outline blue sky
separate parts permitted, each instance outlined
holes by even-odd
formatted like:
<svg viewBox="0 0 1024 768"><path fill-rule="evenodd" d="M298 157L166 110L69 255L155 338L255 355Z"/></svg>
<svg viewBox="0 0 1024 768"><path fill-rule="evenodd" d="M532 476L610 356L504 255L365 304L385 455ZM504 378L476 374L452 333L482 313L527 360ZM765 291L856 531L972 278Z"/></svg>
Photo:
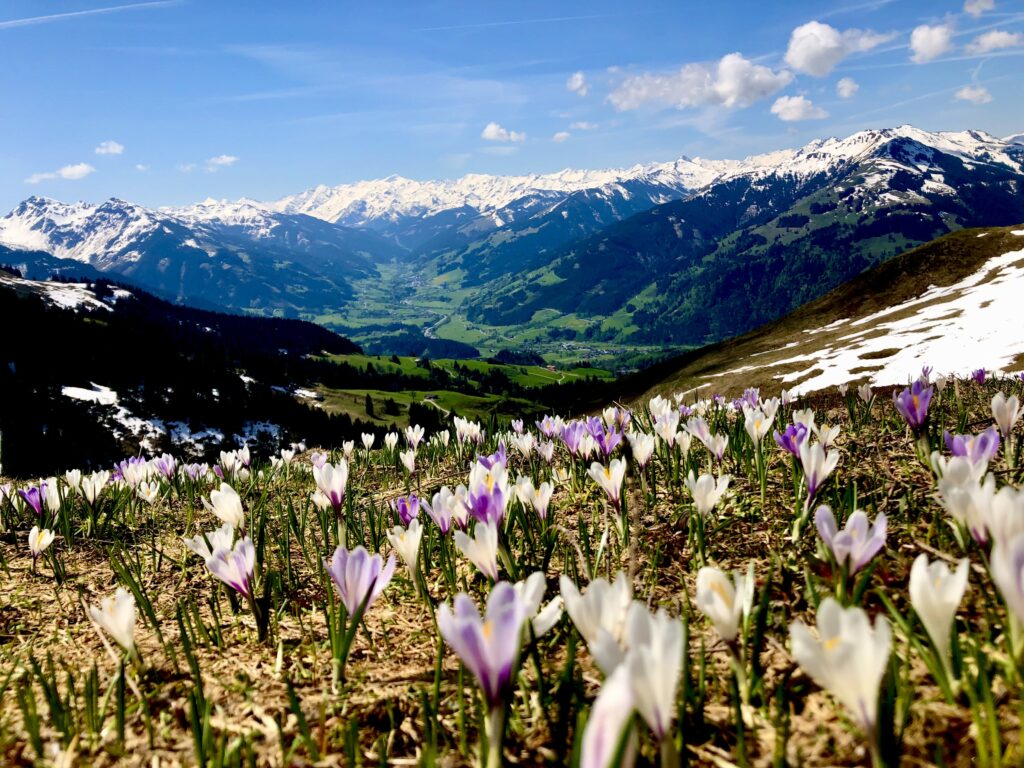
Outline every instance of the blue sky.
<svg viewBox="0 0 1024 768"><path fill-rule="evenodd" d="M181 204L209 197L273 199L314 186L399 174L414 178L448 178L472 172L505 174L630 165L680 156L736 157L804 143L813 138L908 122L932 130L982 129L1001 136L1024 131L1024 0L850 0L846 2L623 2L413 3L281 2L38 2L6 1L0 7L4 108L0 113L0 208L8 209L30 194L91 201L116 196L149 205Z"/></svg>

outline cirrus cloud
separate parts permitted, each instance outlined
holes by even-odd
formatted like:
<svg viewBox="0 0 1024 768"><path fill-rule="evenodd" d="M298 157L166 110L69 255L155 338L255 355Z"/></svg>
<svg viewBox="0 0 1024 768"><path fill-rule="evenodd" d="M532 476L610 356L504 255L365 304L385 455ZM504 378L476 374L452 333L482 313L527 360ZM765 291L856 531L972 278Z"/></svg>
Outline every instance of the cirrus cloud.
<svg viewBox="0 0 1024 768"><path fill-rule="evenodd" d="M812 101L801 95L798 96L781 96L773 104L770 111L784 121L789 122L817 119L823 119L829 116L827 111L814 105Z"/></svg>
<svg viewBox="0 0 1024 768"><path fill-rule="evenodd" d="M841 32L832 26L816 21L812 21L795 28L792 32L784 61L795 70L817 77L822 77L830 73L843 58L852 53L868 51L893 38L893 33L878 33L871 30L849 29Z"/></svg>
<svg viewBox="0 0 1024 768"><path fill-rule="evenodd" d="M78 180L84 178L95 171L95 167L83 162L64 166L56 171L37 173L31 175L24 180L27 184L37 184L49 180L61 179L70 180Z"/></svg>
<svg viewBox="0 0 1024 768"><path fill-rule="evenodd" d="M521 142L525 141L526 133L509 130L501 126L499 123L492 121L487 124L481 133L481 138L488 141L505 142Z"/></svg>
<svg viewBox="0 0 1024 768"><path fill-rule="evenodd" d="M746 107L782 89L792 81L793 74L785 69L775 71L766 66L755 64L737 52L728 54L717 62L685 64L679 71L660 74L648 73L626 77L607 98L618 111L632 110L648 105L656 105L681 109L709 106L723 106L727 108Z"/></svg>

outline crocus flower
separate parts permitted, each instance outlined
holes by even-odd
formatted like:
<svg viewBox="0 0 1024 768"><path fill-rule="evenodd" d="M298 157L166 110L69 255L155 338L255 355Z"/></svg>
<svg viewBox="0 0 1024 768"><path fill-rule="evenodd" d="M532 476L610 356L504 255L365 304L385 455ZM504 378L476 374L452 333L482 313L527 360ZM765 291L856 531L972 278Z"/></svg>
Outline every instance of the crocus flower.
<svg viewBox="0 0 1024 768"><path fill-rule="evenodd" d="M846 707L851 716L868 736L874 739L880 685L891 650L891 632L886 618L879 616L872 627L866 612L858 607L843 608L835 599L828 597L820 604L817 623L819 638L815 638L801 620L790 624L792 653L800 667L820 686L829 692Z"/></svg>
<svg viewBox="0 0 1024 768"><path fill-rule="evenodd" d="M554 416L546 415L542 420L535 422L538 429L544 436L550 439L558 433L559 429Z"/></svg>
<svg viewBox="0 0 1024 768"><path fill-rule="evenodd" d="M466 505L467 497L465 486L460 486L454 494L447 486L442 486L438 493L434 494L431 504L422 503L428 514L441 531L442 535L446 535L454 523L461 528L465 527L469 514L469 509Z"/></svg>
<svg viewBox="0 0 1024 768"><path fill-rule="evenodd" d="M546 463L551 464L554 458L555 444L550 441L544 441L546 442L539 443L537 447L537 451L545 461Z"/></svg>
<svg viewBox="0 0 1024 768"><path fill-rule="evenodd" d="M516 419L511 422L512 428L517 435L522 435L524 428L524 421L521 419Z"/></svg>
<svg viewBox="0 0 1024 768"><path fill-rule="evenodd" d="M512 498L507 469L502 463L494 463L490 468L478 462L470 472L468 489L471 514L480 521L500 523L504 517L508 504Z"/></svg>
<svg viewBox="0 0 1024 768"><path fill-rule="evenodd" d="M198 555L205 561L212 557L217 550L231 550L234 538L234 527L226 522L221 528L205 535L199 534L191 538L182 538L186 548Z"/></svg>
<svg viewBox="0 0 1024 768"><path fill-rule="evenodd" d="M722 434L716 434L709 439L705 444L710 453L714 456L719 463L723 460L724 454L727 448L729 439L728 435Z"/></svg>
<svg viewBox="0 0 1024 768"><path fill-rule="evenodd" d="M384 442L386 447L390 452L394 452L398 442L399 438L398 433L394 432L390 432L385 435Z"/></svg>
<svg viewBox="0 0 1024 768"><path fill-rule="evenodd" d="M559 594L546 604L542 605L543 598L546 587L546 580L543 572L538 571L533 573L526 579L514 584L514 588L523 605L527 617L530 621L534 637L538 638L543 636L555 626L561 617L563 610L563 599Z"/></svg>
<svg viewBox="0 0 1024 768"><path fill-rule="evenodd" d="M536 442L533 433L529 432L513 436L512 441L513 445L523 457L528 459L532 453Z"/></svg>
<svg viewBox="0 0 1024 768"><path fill-rule="evenodd" d="M843 529L839 531L832 509L825 504L816 509L815 521L820 537L832 554L837 564L847 566L850 574L858 573L884 546L886 537L886 516L881 513L876 516L875 523L870 528L866 514L861 510L855 510L847 520Z"/></svg>
<svg viewBox="0 0 1024 768"><path fill-rule="evenodd" d="M614 428L610 428L604 431L595 438L600 449L603 455L607 457L611 455L621 442L623 436L621 432Z"/></svg>
<svg viewBox="0 0 1024 768"><path fill-rule="evenodd" d="M984 467L976 468L964 457L953 457L942 465L942 475L938 482L939 500L942 505L955 521L966 528L978 543L983 544L988 542L987 524L995 494L995 479L990 474L980 480L979 475L984 472Z"/></svg>
<svg viewBox="0 0 1024 768"><path fill-rule="evenodd" d="M689 419L686 424L686 430L707 446L712 437L709 426L703 418L697 416Z"/></svg>
<svg viewBox="0 0 1024 768"><path fill-rule="evenodd" d="M81 483L82 493L84 497L89 504L93 504L98 499L110 480L110 472L103 470L94 473L87 477L83 477Z"/></svg>
<svg viewBox="0 0 1024 768"><path fill-rule="evenodd" d="M44 491L45 483L41 483L40 485L18 490L18 494L28 507L31 508L37 517L42 515L44 500Z"/></svg>
<svg viewBox="0 0 1024 768"><path fill-rule="evenodd" d="M730 475L722 475L716 479L713 475L706 473L697 478L692 469L688 474L685 483L692 496L698 513L703 517L707 517L714 509L727 491L731 479Z"/></svg>
<svg viewBox="0 0 1024 768"><path fill-rule="evenodd" d="M731 643L737 637L741 620L750 614L753 602L754 588L753 562L749 564L747 574L735 572L732 580L718 568L704 567L699 570L696 585L696 601L698 609L710 620L723 640Z"/></svg>
<svg viewBox="0 0 1024 768"><path fill-rule="evenodd" d="M626 667L619 667L605 680L591 709L583 732L580 757L580 768L631 768L635 764L636 748L635 734L632 730L632 720L635 704L629 672ZM619 748L624 738L628 739L620 761L616 762L619 755Z"/></svg>
<svg viewBox="0 0 1024 768"><path fill-rule="evenodd" d="M974 382L980 385L985 383L987 374L986 369L980 368L973 371L971 375Z"/></svg>
<svg viewBox="0 0 1024 768"><path fill-rule="evenodd" d="M1004 438L1011 434L1022 413L1022 409L1018 398L1015 394L1007 397L1000 391L992 398L991 407L993 417Z"/></svg>
<svg viewBox="0 0 1024 768"><path fill-rule="evenodd" d="M68 488L75 493L81 492L81 483L83 475L81 471L77 469L65 472L64 478Z"/></svg>
<svg viewBox="0 0 1024 768"><path fill-rule="evenodd" d="M348 462L342 457L335 466L325 462L321 468L313 467L313 473L314 481L321 492L329 498L336 514L340 513L345 499L349 474Z"/></svg>
<svg viewBox="0 0 1024 768"><path fill-rule="evenodd" d="M654 451L655 447L655 439L650 435L643 433L632 432L626 435L631 448L633 458L637 465L642 468L646 466Z"/></svg>
<svg viewBox="0 0 1024 768"><path fill-rule="evenodd" d="M800 449L800 459L808 494L807 501L808 507L815 497L819 489L838 464L839 456L837 451L826 452L820 443L804 443Z"/></svg>
<svg viewBox="0 0 1024 768"><path fill-rule="evenodd" d="M415 471L416 453L414 449L410 449L399 454L402 463L408 473L411 474Z"/></svg>
<svg viewBox="0 0 1024 768"><path fill-rule="evenodd" d="M598 665L605 674L610 674L622 660L621 646L624 640L626 618L632 599L632 588L624 572L619 572L614 582L610 583L602 577L591 582L582 594L573 581L565 575L560 576L559 584L566 610L578 631L587 644Z"/></svg>
<svg viewBox="0 0 1024 768"><path fill-rule="evenodd" d="M362 605L366 611L370 607L388 585L393 575L396 565L395 556L390 556L386 562L379 554L370 555L364 547L360 546L351 552L342 546L338 546L329 562L325 557L324 563L325 568L349 616L354 616Z"/></svg>
<svg viewBox="0 0 1024 768"><path fill-rule="evenodd" d="M1008 606L1012 617L1020 624L1024 624L1024 533L1019 533L1008 540L995 542L991 555L990 568L992 578Z"/></svg>
<svg viewBox="0 0 1024 768"><path fill-rule="evenodd" d="M465 557L469 560L486 576L496 582L498 578L498 530L496 522L479 522L475 527L472 538L462 531L455 531L454 538L456 546Z"/></svg>
<svg viewBox="0 0 1024 768"><path fill-rule="evenodd" d="M205 508L214 514L223 522L237 528L244 528L245 518L241 500L237 492L227 483L222 483L219 490L211 491L209 503L205 498L202 500Z"/></svg>
<svg viewBox="0 0 1024 768"><path fill-rule="evenodd" d="M588 470L589 475L607 494L611 503L616 509L620 508L622 487L627 464L622 459L613 459L607 467L595 461Z"/></svg>
<svg viewBox="0 0 1024 768"><path fill-rule="evenodd" d="M577 420L563 426L560 435L562 441L573 456L578 456L580 442L586 432L585 425Z"/></svg>
<svg viewBox="0 0 1024 768"><path fill-rule="evenodd" d="M206 566L215 577L232 588L247 599L251 600L253 596L253 579L255 563L255 549L252 541L246 536L237 541L232 549L223 548L215 550L210 558L206 559Z"/></svg>
<svg viewBox="0 0 1024 768"><path fill-rule="evenodd" d="M549 481L544 481L535 489L530 499L531 503L539 518L542 520L546 519L550 502L554 489L553 485Z"/></svg>
<svg viewBox="0 0 1024 768"><path fill-rule="evenodd" d="M658 437L670 447L674 446L680 420L679 412L674 410L668 412L656 419L653 426L655 434Z"/></svg>
<svg viewBox="0 0 1024 768"><path fill-rule="evenodd" d="M932 387L917 379L910 387L906 388L898 395L894 394L894 404L899 413L903 416L907 423L915 434L919 434L927 422L929 405L934 391Z"/></svg>
<svg viewBox="0 0 1024 768"><path fill-rule="evenodd" d="M353 458L355 450L355 440L342 441L342 451L345 458L350 462Z"/></svg>
<svg viewBox="0 0 1024 768"><path fill-rule="evenodd" d="M28 540L28 544L34 567L37 560L42 554L53 542L55 538L54 532L48 529L41 529L37 526L33 526L29 534Z"/></svg>
<svg viewBox="0 0 1024 768"><path fill-rule="evenodd" d="M950 656L950 637L956 611L967 588L969 563L967 558L961 559L955 571L951 571L945 562L938 560L929 564L927 555L921 554L915 560L910 571L909 588L911 603L944 663L948 664Z"/></svg>
<svg viewBox="0 0 1024 768"><path fill-rule="evenodd" d="M152 504L159 500L160 496L160 485L157 481L149 482L143 481L139 486L137 490L138 496L148 504Z"/></svg>
<svg viewBox="0 0 1024 768"><path fill-rule="evenodd" d="M990 427L978 435L953 435L946 431L944 433L945 444L952 455L964 457L974 465L987 465L998 451L1000 441L999 432L996 427Z"/></svg>
<svg viewBox="0 0 1024 768"><path fill-rule="evenodd" d="M771 428L773 419L769 419L761 409L755 408L750 408L745 411L745 428L753 443L758 446Z"/></svg>
<svg viewBox="0 0 1024 768"><path fill-rule="evenodd" d="M405 429L405 436L409 447L414 451L415 451L423 439L425 434L425 431L423 427L419 425L411 425Z"/></svg>
<svg viewBox="0 0 1024 768"><path fill-rule="evenodd" d="M485 456L477 456L477 463L487 469L491 469L499 465L502 467L507 467L508 461L507 450L504 441L500 441L498 447L497 451L493 454Z"/></svg>
<svg viewBox="0 0 1024 768"><path fill-rule="evenodd" d="M406 497L399 497L392 502L392 507L397 514L402 526L408 527L413 520L418 517L421 504L421 500L414 493Z"/></svg>
<svg viewBox="0 0 1024 768"><path fill-rule="evenodd" d="M841 430L838 425L831 426L827 424L812 427L812 429L816 438L823 448L827 449L833 445Z"/></svg>
<svg viewBox="0 0 1024 768"><path fill-rule="evenodd" d="M104 598L98 606L90 606L89 611L89 616L95 624L105 631L129 654L135 654L135 633L136 611L135 599L133 595L122 587L118 587L113 597Z"/></svg>
<svg viewBox="0 0 1024 768"><path fill-rule="evenodd" d="M799 458L801 446L806 442L809 436L809 430L804 424L796 423L797 424L788 425L783 433L776 430L774 433L774 439L778 446L795 457Z"/></svg>
<svg viewBox="0 0 1024 768"><path fill-rule="evenodd" d="M684 629L681 621L670 617L662 608L652 615L642 603L634 602L629 609L626 626L626 644L628 649L623 666L628 670L636 709L644 718L658 743L668 736L675 715L677 690L683 664Z"/></svg>
<svg viewBox="0 0 1024 768"><path fill-rule="evenodd" d="M493 710L503 705L518 659L522 642L522 628L529 615L529 611L511 584L499 582L493 588L487 600L485 613L481 616L471 598L463 592L454 598L454 610L445 603L437 609L437 622L441 635L475 677L483 693L488 709Z"/></svg>
<svg viewBox="0 0 1024 768"><path fill-rule="evenodd" d="M1003 486L994 494L985 506L986 512L984 523L990 538L993 542L1008 541L1015 535L1024 531L1024 489L1020 489L1009 486Z"/></svg>
<svg viewBox="0 0 1024 768"><path fill-rule="evenodd" d="M418 519L412 519L407 528L396 526L386 535L393 548L399 553L406 565L414 582L416 581L417 566L420 550L420 544L422 537L422 528Z"/></svg>
<svg viewBox="0 0 1024 768"><path fill-rule="evenodd" d="M325 452L314 451L310 453L309 458L310 465L315 469L321 469L328 463L329 455Z"/></svg>
<svg viewBox="0 0 1024 768"><path fill-rule="evenodd" d="M375 439L375 435L371 433L361 433L361 441L366 451L369 451L372 447L374 443Z"/></svg>

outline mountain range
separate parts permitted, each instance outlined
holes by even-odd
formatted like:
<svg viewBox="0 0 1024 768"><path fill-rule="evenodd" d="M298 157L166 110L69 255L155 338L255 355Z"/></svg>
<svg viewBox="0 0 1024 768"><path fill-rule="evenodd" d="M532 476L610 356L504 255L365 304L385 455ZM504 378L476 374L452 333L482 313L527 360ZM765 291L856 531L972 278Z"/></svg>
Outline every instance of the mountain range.
<svg viewBox="0 0 1024 768"><path fill-rule="evenodd" d="M691 158L606 171L575 171L511 177L471 175L453 181L418 181L397 177L313 189L274 202L208 200L188 207L151 209L114 199L93 205L30 197L0 221L0 263L15 264L23 274L108 275L182 304L309 318L386 350L389 339L421 333L470 344L491 354L503 346L529 347L545 353L570 343L695 346L749 330L818 297L874 265L943 234L967 227L1012 225L1024 221L1024 149L1019 135L1000 139L980 131L934 132L902 126L867 131L735 161Z"/></svg>

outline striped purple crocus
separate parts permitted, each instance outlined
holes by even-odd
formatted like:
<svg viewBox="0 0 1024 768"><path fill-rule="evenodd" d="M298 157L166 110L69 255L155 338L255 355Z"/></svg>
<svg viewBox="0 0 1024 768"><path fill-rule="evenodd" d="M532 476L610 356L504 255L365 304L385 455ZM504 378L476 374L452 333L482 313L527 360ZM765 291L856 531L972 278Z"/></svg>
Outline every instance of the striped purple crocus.
<svg viewBox="0 0 1024 768"><path fill-rule="evenodd" d="M573 457L578 457L580 442L586 432L586 427L584 423L579 421L573 421L562 427L560 437Z"/></svg>
<svg viewBox="0 0 1024 768"><path fill-rule="evenodd" d="M622 441L623 434L614 428L603 430L600 434L595 436L598 445L604 456L607 457L611 455Z"/></svg>
<svg viewBox="0 0 1024 768"><path fill-rule="evenodd" d="M421 504L421 500L414 493L406 497L399 497L392 502L392 507L398 516L402 526L407 528L413 519L417 518L419 514Z"/></svg>
<svg viewBox="0 0 1024 768"><path fill-rule="evenodd" d="M980 385L985 383L987 375L987 371L983 368L979 368L972 372L971 376L974 382Z"/></svg>
<svg viewBox="0 0 1024 768"><path fill-rule="evenodd" d="M250 538L244 537L237 541L232 549L222 548L215 551L206 561L206 566L215 577L232 588L248 600L253 600L253 578L255 563L255 548Z"/></svg>
<svg viewBox="0 0 1024 768"><path fill-rule="evenodd" d="M894 403L896 408L906 421L915 434L920 433L927 421L930 401L934 392L934 388L925 384L922 380L917 380L909 387L904 389L898 395L894 393Z"/></svg>
<svg viewBox="0 0 1024 768"><path fill-rule="evenodd" d="M349 616L355 615L362 605L366 611L389 584L396 568L396 559L392 554L385 563L379 554L370 555L364 547L360 546L351 552L342 546L338 546L330 560L324 559L325 568Z"/></svg>
<svg viewBox="0 0 1024 768"><path fill-rule="evenodd" d="M809 431L806 425L802 423L795 423L787 426L784 432L774 431L774 439L778 446L795 457L800 458L800 449L807 441L809 435Z"/></svg>
<svg viewBox="0 0 1024 768"><path fill-rule="evenodd" d="M475 677L482 691L489 710L494 710L503 706L521 650L523 624L529 617L529 608L510 583L500 582L495 585L488 598L485 611L482 617L471 598L463 592L456 595L452 609L445 603L437 609L437 622L441 635Z"/></svg>
<svg viewBox="0 0 1024 768"><path fill-rule="evenodd" d="M546 415L542 420L534 422L538 429L544 436L550 439L556 435L558 429L556 420L551 415Z"/></svg>
<svg viewBox="0 0 1024 768"><path fill-rule="evenodd" d="M976 466L990 462L997 452L1000 444L1000 437L997 428L993 426L978 435L952 435L947 430L944 434L945 444L952 455L966 458L972 465Z"/></svg>
<svg viewBox="0 0 1024 768"><path fill-rule="evenodd" d="M524 421L521 419L516 419L511 422L512 429L519 435L523 434L524 428Z"/></svg>
<svg viewBox="0 0 1024 768"><path fill-rule="evenodd" d="M507 450L504 442L500 441L497 451L493 454L486 456L477 455L477 462L488 469L492 469L495 465L507 466Z"/></svg>
<svg viewBox="0 0 1024 768"><path fill-rule="evenodd" d="M169 453L165 453L161 456L153 459L152 464L155 469L164 477L168 480L173 479L177 469L177 463L175 458Z"/></svg>

